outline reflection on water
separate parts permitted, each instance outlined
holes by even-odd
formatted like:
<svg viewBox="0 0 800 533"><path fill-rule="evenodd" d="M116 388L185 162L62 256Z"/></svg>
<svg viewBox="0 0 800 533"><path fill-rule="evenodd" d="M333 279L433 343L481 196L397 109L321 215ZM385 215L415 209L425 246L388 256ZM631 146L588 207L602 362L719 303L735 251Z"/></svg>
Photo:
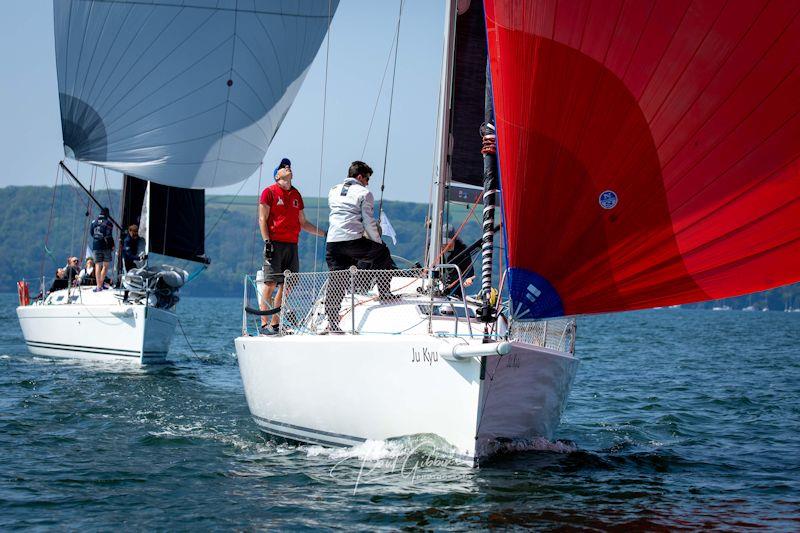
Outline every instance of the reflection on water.
<svg viewBox="0 0 800 533"><path fill-rule="evenodd" d="M0 528L55 526L110 528L125 524L141 527L285 528L350 527L364 529L496 527L500 528L576 526L591 529L740 528L761 526L797 530L800 505L800 434L800 315L777 313L718 313L684 310L663 310L582 319L577 349L582 361L557 442L538 441L512 447L483 467L476 470L448 457L446 444L433 435L421 435L335 450L265 438L249 419L231 340L238 334L239 301L189 298L182 303L183 326L196 353L191 351L179 331L173 345L173 364L145 370L130 364L48 359L27 355L13 313L14 295L4 295L0 314L6 326L0 334Z"/></svg>

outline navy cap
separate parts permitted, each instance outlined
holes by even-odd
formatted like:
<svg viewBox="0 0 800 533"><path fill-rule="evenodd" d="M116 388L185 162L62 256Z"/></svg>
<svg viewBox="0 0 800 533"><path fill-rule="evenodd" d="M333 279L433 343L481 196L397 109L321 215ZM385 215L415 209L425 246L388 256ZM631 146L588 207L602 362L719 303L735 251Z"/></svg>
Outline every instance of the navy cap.
<svg viewBox="0 0 800 533"><path fill-rule="evenodd" d="M278 172L281 168L291 168L291 163L289 159L287 158L283 158L277 167L276 166L273 173L273 177L276 177Z"/></svg>

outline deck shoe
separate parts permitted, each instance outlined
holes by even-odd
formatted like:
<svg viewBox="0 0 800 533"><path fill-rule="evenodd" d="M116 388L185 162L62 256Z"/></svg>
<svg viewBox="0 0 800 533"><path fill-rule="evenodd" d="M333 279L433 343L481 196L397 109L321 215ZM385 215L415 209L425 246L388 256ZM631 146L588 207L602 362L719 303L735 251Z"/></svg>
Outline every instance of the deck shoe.
<svg viewBox="0 0 800 533"><path fill-rule="evenodd" d="M279 332L279 330L268 324L268 325L261 326L259 331L261 335L266 335L268 336L273 335L277 335Z"/></svg>

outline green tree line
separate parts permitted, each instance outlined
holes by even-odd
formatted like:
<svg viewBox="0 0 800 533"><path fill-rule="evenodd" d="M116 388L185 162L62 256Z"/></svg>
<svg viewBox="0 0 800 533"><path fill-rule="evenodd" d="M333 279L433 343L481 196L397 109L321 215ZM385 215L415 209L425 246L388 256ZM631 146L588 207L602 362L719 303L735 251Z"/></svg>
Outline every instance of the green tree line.
<svg viewBox="0 0 800 533"><path fill-rule="evenodd" d="M0 291L13 291L17 280L28 279L34 293L38 291L38 281L43 274L49 284L57 268L65 265L67 256L85 257L89 223L98 210L81 191L69 186L47 187L11 186L0 189L0 202L5 206L0 215ZM243 275L254 273L261 266L263 246L257 224L257 198L207 195L205 220L206 240L206 255L212 260L209 268L183 289L185 295L239 296L242 292ZM383 207L397 234L398 244L387 243L393 255L408 259L412 263L423 259L426 232L425 227L428 205L417 203L384 201ZM302 231L299 243L301 271L326 270L324 255L325 241ZM304 198L307 219L326 228L328 217L327 199ZM112 217L119 220L120 192L116 190L95 190L95 197L110 209ZM480 226L474 221L464 229L464 240L477 239ZM200 265L170 258L161 258L165 262L193 271ZM401 268L409 265L398 258L397 263Z"/></svg>
<svg viewBox="0 0 800 533"><path fill-rule="evenodd" d="M17 280L30 279L33 293L38 291L38 280L43 274L49 284L57 267L64 266L69 255L85 256L89 222L98 212L81 191L71 186L45 187L23 186L0 187L0 205L4 206L0 214L0 292L13 291ZM257 226L257 197L207 195L205 223L206 235L206 253L211 260L209 268L183 289L184 295L238 296L242 293L243 275L255 273L261 264L262 245ZM397 233L398 244L387 243L393 254L413 262L423 260L426 235L427 204L404 202L384 201L383 206ZM800 283L756 294L690 305L705 308L728 306L734 309L741 309L751 306L757 309L784 310L790 308L800 308ZM299 243L301 271L325 270L324 240L302 232ZM305 215L313 222L319 221L322 228L327 228L328 211L326 199L305 198ZM99 190L94 193L99 201L110 208L112 216L119 218L120 192L116 190ZM470 243L480 236L479 209L470 218L462 233L464 242ZM452 206L445 216L457 228L468 213L464 206ZM199 265L164 257L164 261L193 272ZM404 261L396 260L400 268L408 266Z"/></svg>

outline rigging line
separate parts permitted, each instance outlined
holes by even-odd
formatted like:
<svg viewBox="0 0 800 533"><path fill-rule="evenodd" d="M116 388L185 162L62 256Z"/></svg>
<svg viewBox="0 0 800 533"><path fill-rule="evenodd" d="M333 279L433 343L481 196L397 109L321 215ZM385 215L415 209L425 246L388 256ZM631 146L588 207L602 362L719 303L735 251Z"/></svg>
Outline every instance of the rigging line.
<svg viewBox="0 0 800 533"><path fill-rule="evenodd" d="M387 59L375 101L368 129L362 150L361 159L363 160L373 124L385 80L392 57L392 52L397 45L397 41L399 33L399 18L395 34L392 41L392 45L387 55ZM403 0L401 0L401 11L402 7ZM395 60L396 58L396 51L395 53Z"/></svg>
<svg viewBox="0 0 800 533"><path fill-rule="evenodd" d="M75 251L75 233L77 209L75 208L76 204L80 208L80 205L74 196L70 209L72 221L71 233L70 240L70 244L69 248L71 253ZM79 253L75 254L80 258L81 254L79 249ZM68 187L74 191L74 187Z"/></svg>
<svg viewBox="0 0 800 533"><path fill-rule="evenodd" d="M322 177L324 158L326 112L327 106L327 91L328 77L329 57L331 34L331 0L328 1L328 17L326 41L325 69L323 91L323 105L321 135L319 167L319 175L315 225L319 226L320 222ZM315 235L314 244L314 272L317 271L319 235Z"/></svg>
<svg viewBox="0 0 800 533"><path fill-rule="evenodd" d="M251 240L251 258L250 265L254 265L255 250L257 239L257 232L260 231L260 199L262 178L263 160L259 167L259 174L257 191L256 212L256 224L253 228Z"/></svg>
<svg viewBox="0 0 800 533"><path fill-rule="evenodd" d="M230 201L226 206L211 228L206 234L204 238L205 240L209 240L208 239L226 213L227 213L231 206L238 197L244 187L249 181L252 176L252 173L241 185L233 197Z"/></svg>
<svg viewBox="0 0 800 533"><path fill-rule="evenodd" d="M111 197L110 188L108 180L107 171L105 167L103 167L104 180L106 188L107 194L108 206L110 210L114 202L113 202Z"/></svg>
<svg viewBox="0 0 800 533"><path fill-rule="evenodd" d="M48 225L44 241L44 246L45 254L42 256L40 264L40 278L44 279L44 268L45 258L48 254L48 249L47 247L52 226L56 194L58 182L61 171L60 165L57 169L51 201L50 215L48 221Z"/></svg>
<svg viewBox="0 0 800 533"><path fill-rule="evenodd" d="M463 221L459 227L454 233L453 237L448 239L447 243L455 241L459 235L471 218L471 217L478 205L482 203L483 196L483 192L481 192L472 206L470 210L465 217ZM435 262L439 262L442 258L444 254L444 246L443 246L437 257Z"/></svg>
<svg viewBox="0 0 800 533"><path fill-rule="evenodd" d="M81 255L85 254L88 247L88 232L90 220L89 216L90 212L91 204L91 198L87 197L86 200L86 207L84 212L83 229L83 236L81 246Z"/></svg>
<svg viewBox="0 0 800 533"><path fill-rule="evenodd" d="M189 342L188 337L186 334L181 322L180 318L178 318L177 321L180 328L185 341L187 345L196 358L200 358L200 357L194 349Z"/></svg>
<svg viewBox="0 0 800 533"><path fill-rule="evenodd" d="M378 215L379 221L382 211L382 206L384 193L386 174L386 167L388 155L388 151L391 123L393 104L393 98L395 85L397 61L399 52L399 34L404 0L400 0L396 31L396 39L392 80L390 90L389 107L387 125L386 138L384 150L383 168L380 191L380 195Z"/></svg>

